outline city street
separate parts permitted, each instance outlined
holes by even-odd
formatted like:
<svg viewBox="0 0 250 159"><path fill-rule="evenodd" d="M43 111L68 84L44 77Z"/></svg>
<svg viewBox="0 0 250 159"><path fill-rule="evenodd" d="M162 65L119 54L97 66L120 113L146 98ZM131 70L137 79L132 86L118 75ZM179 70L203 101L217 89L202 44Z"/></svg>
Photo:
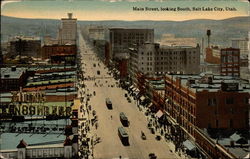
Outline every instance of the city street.
<svg viewBox="0 0 250 159"><path fill-rule="evenodd" d="M82 105L85 105L88 110L88 119L96 119L90 127L90 131L89 133L93 141L90 147L94 158L117 158L121 157L123 158L138 159L149 158L149 153L153 153L160 159L168 159L180 158L170 150L169 145L164 139L159 140L155 140L156 134L151 134L150 130L147 127L148 122L146 116L138 109L136 101L130 97L132 102L130 104L124 95L128 92L118 87L118 82L112 76L112 74L108 75L108 70L103 63L99 61L90 47L86 43L79 33L79 44L82 66L82 70L84 72L84 83L86 87L81 91L86 93L84 95L85 98ZM118 135L118 127L122 126L119 116L120 112L124 112L128 118L130 124L125 128L129 136L129 146L124 146L121 141ZM113 109L108 109L105 102L105 98L110 98L113 105ZM141 131L145 132L146 140L141 139ZM80 118L86 114L84 110L79 115ZM89 101L86 99L89 93ZM92 112L95 110L96 114ZM97 73L99 70L100 74Z"/></svg>

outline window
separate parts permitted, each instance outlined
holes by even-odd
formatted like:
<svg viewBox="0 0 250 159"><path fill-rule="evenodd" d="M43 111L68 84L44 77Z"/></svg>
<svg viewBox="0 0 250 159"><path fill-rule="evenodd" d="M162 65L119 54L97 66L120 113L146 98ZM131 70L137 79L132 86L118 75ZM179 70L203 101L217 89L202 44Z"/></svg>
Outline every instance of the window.
<svg viewBox="0 0 250 159"><path fill-rule="evenodd" d="M220 127L219 126L219 122L220 121L216 120L216 128Z"/></svg>
<svg viewBox="0 0 250 159"><path fill-rule="evenodd" d="M208 101L208 106L212 106L216 105L216 99L214 98L209 98Z"/></svg>
<svg viewBox="0 0 250 159"><path fill-rule="evenodd" d="M231 118L229 122L229 127L232 128L233 128L233 120Z"/></svg>
<svg viewBox="0 0 250 159"><path fill-rule="evenodd" d="M249 98L247 97L245 97L245 102L243 103L248 104L250 103L249 101Z"/></svg>
<svg viewBox="0 0 250 159"><path fill-rule="evenodd" d="M232 98L226 98L226 104L234 104L234 99Z"/></svg>

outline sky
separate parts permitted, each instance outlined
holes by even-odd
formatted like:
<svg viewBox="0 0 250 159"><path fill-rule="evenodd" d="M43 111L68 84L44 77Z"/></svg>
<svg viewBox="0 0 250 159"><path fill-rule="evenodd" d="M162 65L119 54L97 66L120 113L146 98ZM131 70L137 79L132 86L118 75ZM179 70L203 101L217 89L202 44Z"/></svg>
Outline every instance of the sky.
<svg viewBox="0 0 250 159"><path fill-rule="evenodd" d="M243 0L239 1L235 0L229 0L225 1L219 0L188 0L184 1L178 0L91 0L24 0L4 0L1 5L1 15L24 18L47 19L60 19L67 16L67 12L72 12L74 17L80 20L126 20L130 21L141 20L160 20L162 21L167 20L180 21L194 19L224 19L239 16L248 16L249 8L249 3ZM178 8L176 7L185 8L189 7L191 11L160 11L160 8ZM159 11L133 11L133 7L144 8L146 7L151 8L159 8ZM212 8L214 11L193 11L193 7L198 8ZM233 11L226 11L226 7L237 9ZM223 11L215 11L215 8L223 8Z"/></svg>

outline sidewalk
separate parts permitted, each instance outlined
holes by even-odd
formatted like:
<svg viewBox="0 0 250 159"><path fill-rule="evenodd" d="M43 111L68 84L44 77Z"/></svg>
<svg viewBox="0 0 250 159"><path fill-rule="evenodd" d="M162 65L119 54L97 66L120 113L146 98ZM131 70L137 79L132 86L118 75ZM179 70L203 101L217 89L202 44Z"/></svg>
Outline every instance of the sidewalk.
<svg viewBox="0 0 250 159"><path fill-rule="evenodd" d="M186 157L184 153L179 151L175 152L175 147L174 143L170 140L166 141L165 141L170 149L170 151L176 155L176 158L181 159L188 159L188 157ZM131 97L130 95L130 97L132 100L133 101L136 103L139 103L135 105L139 108L137 109L142 112L145 116L145 119L146 117L148 122L149 121L151 120L156 122L158 121L155 121L155 119L148 115L148 116L145 115L145 112L147 112L147 107L140 105L138 100L134 100L132 95ZM154 126L155 130L155 136L159 135L160 136L161 136L161 140L165 140L165 136L163 135L162 136L160 132L163 129L159 128L157 130ZM162 134L168 133L167 132L166 133L164 129L164 133Z"/></svg>

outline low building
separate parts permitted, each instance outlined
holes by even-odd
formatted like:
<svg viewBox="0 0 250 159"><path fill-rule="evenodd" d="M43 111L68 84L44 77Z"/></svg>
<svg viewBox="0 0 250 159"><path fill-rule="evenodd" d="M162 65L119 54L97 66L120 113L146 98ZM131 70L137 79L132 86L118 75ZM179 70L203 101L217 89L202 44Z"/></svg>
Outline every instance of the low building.
<svg viewBox="0 0 250 159"><path fill-rule="evenodd" d="M18 90L26 84L26 81L28 77L27 69L26 68L22 68L13 66L11 67L1 68L0 88L0 92L6 92Z"/></svg>
<svg viewBox="0 0 250 159"><path fill-rule="evenodd" d="M207 62L211 64L220 64L220 48L217 46L213 46L209 48L206 48L206 55L205 62Z"/></svg>
<svg viewBox="0 0 250 159"><path fill-rule="evenodd" d="M46 45L42 46L42 59L49 59L52 57L50 56L66 55L76 55L77 53L77 49L76 45L59 45L55 44L57 45Z"/></svg>

